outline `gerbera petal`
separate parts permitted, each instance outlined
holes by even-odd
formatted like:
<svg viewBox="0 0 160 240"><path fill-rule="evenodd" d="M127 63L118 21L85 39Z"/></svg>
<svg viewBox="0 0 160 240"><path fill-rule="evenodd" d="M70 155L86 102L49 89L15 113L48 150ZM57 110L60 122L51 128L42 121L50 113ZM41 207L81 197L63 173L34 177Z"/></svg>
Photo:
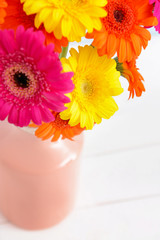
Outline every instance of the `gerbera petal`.
<svg viewBox="0 0 160 240"><path fill-rule="evenodd" d="M52 127L51 124L47 123L44 123L40 126L39 126L35 132L35 135L40 138L41 138L45 135L43 134L46 134L46 131L48 134L48 129L49 131Z"/></svg>
<svg viewBox="0 0 160 240"><path fill-rule="evenodd" d="M67 73L62 73L61 75L61 79L58 80L60 81L53 82L53 86L50 87L52 87L58 91L60 91L64 93L70 92L74 89L74 85L72 81L64 81L64 79L68 79L72 78L73 74L73 72L69 72ZM52 79L48 79L50 84L51 82L52 84Z"/></svg>
<svg viewBox="0 0 160 240"><path fill-rule="evenodd" d="M61 134L61 132L57 130L58 131L55 131L53 138L50 140L53 142L57 141L59 138Z"/></svg>
<svg viewBox="0 0 160 240"><path fill-rule="evenodd" d="M0 98L0 109L1 109L5 102L3 101L4 100Z"/></svg>
<svg viewBox="0 0 160 240"><path fill-rule="evenodd" d="M55 128L51 125L49 129L48 128L48 132L45 132L45 136L44 134L42 140L46 140L52 137L55 132Z"/></svg>
<svg viewBox="0 0 160 240"><path fill-rule="evenodd" d="M3 9L7 7L7 4L5 0L1 0L0 3L0 24L4 23L4 18L6 15L6 11Z"/></svg>
<svg viewBox="0 0 160 240"><path fill-rule="evenodd" d="M140 37L135 34L131 34L131 38L135 53L136 56L139 56L141 52L141 46ZM122 60L121 62L123 62Z"/></svg>
<svg viewBox="0 0 160 240"><path fill-rule="evenodd" d="M127 55L126 59L127 61L131 61L133 57L133 47L130 41L126 41L126 47Z"/></svg>
<svg viewBox="0 0 160 240"><path fill-rule="evenodd" d="M43 101L43 105L50 109L51 109L56 112L60 112L66 109L66 108L63 104L51 101L48 99L44 99Z"/></svg>
<svg viewBox="0 0 160 240"><path fill-rule="evenodd" d="M13 105L9 113L8 120L9 123L13 123L14 125L18 126L19 111L18 111L17 107Z"/></svg>
<svg viewBox="0 0 160 240"><path fill-rule="evenodd" d="M116 52L117 44L117 40L115 35L113 34L108 34L107 49L108 54L111 50L111 52L110 56L113 56ZM105 42L104 43L105 45Z"/></svg>
<svg viewBox="0 0 160 240"><path fill-rule="evenodd" d="M6 31L8 30L4 30L2 34L1 30L0 29L0 50L1 48L3 52L8 53L13 53L15 51L16 47L15 43L12 40L14 36L14 31L12 30Z"/></svg>
<svg viewBox="0 0 160 240"><path fill-rule="evenodd" d="M0 110L0 120L5 120L5 119L9 113L13 105L13 104L6 102L4 102L4 103Z"/></svg>
<svg viewBox="0 0 160 240"><path fill-rule="evenodd" d="M24 7L24 11L28 12L26 13L28 14L32 14L36 13L37 9L39 11L44 9L45 5L47 7L49 7L52 5L48 3L47 5L45 0L33 1L35 2L33 2L29 0L28 2L24 0L20 0L23 4L25 1Z"/></svg>
<svg viewBox="0 0 160 240"><path fill-rule="evenodd" d="M69 130L69 132L67 128L65 128L62 132L62 139L68 138L69 139L72 141L74 140L72 139L74 135L74 133L71 127Z"/></svg>
<svg viewBox="0 0 160 240"><path fill-rule="evenodd" d="M65 16L62 21L61 23L62 27L62 35L65 37L67 37L70 33L72 26L72 20L67 16Z"/></svg>
<svg viewBox="0 0 160 240"><path fill-rule="evenodd" d="M157 18L149 17L149 18L141 20L140 23L141 24L145 26L155 26L159 23L158 22Z"/></svg>
<svg viewBox="0 0 160 240"><path fill-rule="evenodd" d="M86 129L91 130L93 128L94 124L94 120L93 116L89 111L86 116L87 117L86 122Z"/></svg>
<svg viewBox="0 0 160 240"><path fill-rule="evenodd" d="M42 121L47 123L53 121L54 121L54 117L50 110L45 108L46 107L44 107L40 105L39 108L39 109L41 113Z"/></svg>
<svg viewBox="0 0 160 240"><path fill-rule="evenodd" d="M19 110L19 111L18 126L23 127L24 126L28 126L30 122L31 118L31 114L29 110L27 108L23 108Z"/></svg>
<svg viewBox="0 0 160 240"><path fill-rule="evenodd" d="M45 124L42 125L41 127L36 130L35 135L40 138L42 138L42 140L45 140L51 137L55 131L55 130L51 124L43 125ZM45 127L42 126L44 125Z"/></svg>
<svg viewBox="0 0 160 240"><path fill-rule="evenodd" d="M120 41L120 43L118 55L119 61L122 62L126 59L127 52L126 51L126 43L125 39L121 38Z"/></svg>
<svg viewBox="0 0 160 240"><path fill-rule="evenodd" d="M66 96L61 94L62 93L58 93L54 94L54 92L44 92L43 95L45 98L46 100L46 97L49 101L54 102L58 102L59 100L64 103L68 103L70 101L69 97Z"/></svg>
<svg viewBox="0 0 160 240"><path fill-rule="evenodd" d="M32 106L31 110L31 114L32 120L35 124L40 125L42 123L42 119L41 112L38 106L34 105L35 106Z"/></svg>
<svg viewBox="0 0 160 240"><path fill-rule="evenodd" d="M94 30L95 29L99 31L102 29L102 23L100 19L98 18L92 18L92 22L94 26Z"/></svg>
<svg viewBox="0 0 160 240"><path fill-rule="evenodd" d="M138 35L142 37L148 41L151 39L151 35L149 31L147 29L139 27L136 27L136 31Z"/></svg>
<svg viewBox="0 0 160 240"><path fill-rule="evenodd" d="M103 55L107 54L107 50L105 49L107 49L107 45L105 44L99 49L97 49L99 56L103 56Z"/></svg>
<svg viewBox="0 0 160 240"><path fill-rule="evenodd" d="M42 23L50 16L51 13L52 15L52 11L48 8L44 9L46 8L42 9L41 10L37 16L36 14L35 21L35 25L38 29Z"/></svg>
<svg viewBox="0 0 160 240"><path fill-rule="evenodd" d="M73 126L77 125L79 123L80 115L79 106L77 102L75 101L73 101L71 108L71 110L73 113L70 118L71 123L72 121Z"/></svg>

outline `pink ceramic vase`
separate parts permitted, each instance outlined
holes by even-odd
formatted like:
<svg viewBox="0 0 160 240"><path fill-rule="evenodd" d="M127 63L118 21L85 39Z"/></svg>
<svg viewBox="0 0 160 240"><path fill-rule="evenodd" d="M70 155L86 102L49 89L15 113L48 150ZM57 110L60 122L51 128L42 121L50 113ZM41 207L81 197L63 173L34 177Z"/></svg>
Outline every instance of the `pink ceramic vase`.
<svg viewBox="0 0 160 240"><path fill-rule="evenodd" d="M6 218L14 224L22 228L33 230L48 228L58 223L68 215L72 209L74 205L77 187L77 181L79 169L79 157L82 147L83 139L82 135L76 137L75 141L65 140L60 140L54 144L50 140L43 141L35 137L34 135L6 122L1 122L0 125L0 210Z"/></svg>

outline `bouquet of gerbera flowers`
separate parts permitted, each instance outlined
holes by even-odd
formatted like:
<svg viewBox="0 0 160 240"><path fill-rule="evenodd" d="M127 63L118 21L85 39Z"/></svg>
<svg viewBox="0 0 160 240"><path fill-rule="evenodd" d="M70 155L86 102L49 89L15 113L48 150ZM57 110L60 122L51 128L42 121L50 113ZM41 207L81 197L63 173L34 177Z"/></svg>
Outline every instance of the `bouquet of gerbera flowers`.
<svg viewBox="0 0 160 240"><path fill-rule="evenodd" d="M20 127L29 126L33 126L37 128L35 135L43 140L51 138L51 141L56 141L59 137L71 139L76 135L81 133L85 129L92 129L94 125L101 123L102 118L108 119L119 109L113 97L118 95L123 92L119 78L122 76L128 80L129 86L129 97L140 96L145 89L143 83L143 79L136 66L136 61L142 50L146 48L151 37L148 27L156 26L156 30L160 31L158 22L160 19L160 1L143 0L42 0L0 0L0 116L0 120L8 119L8 122ZM66 58L67 47L69 43L74 41L80 42L82 37L93 39L92 46L79 47L77 52L73 47L70 51L70 58Z"/></svg>

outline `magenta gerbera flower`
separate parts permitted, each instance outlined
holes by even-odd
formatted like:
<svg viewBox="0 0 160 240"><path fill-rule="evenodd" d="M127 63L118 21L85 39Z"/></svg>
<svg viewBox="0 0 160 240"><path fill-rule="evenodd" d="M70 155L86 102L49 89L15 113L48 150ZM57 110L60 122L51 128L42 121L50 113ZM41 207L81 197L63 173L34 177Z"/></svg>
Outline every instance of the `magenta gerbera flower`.
<svg viewBox="0 0 160 240"><path fill-rule="evenodd" d="M70 72L66 73L62 73L62 67L57 54L53 51L55 46L52 43L45 47L43 43L45 39L43 33L39 31L34 32L32 28L25 30L21 25L17 30L15 35L13 30L6 30L0 31L0 120L4 120L8 115L8 121L20 127L27 126L31 120L36 124L40 125L42 122L49 122L55 120L50 110L57 112L61 112L65 109L64 104L70 101L64 94L72 91L74 87L71 79L74 74Z"/></svg>
<svg viewBox="0 0 160 240"><path fill-rule="evenodd" d="M157 30L160 34L160 0L149 0L150 5L151 4L155 4L154 7L154 13L153 13L155 17L156 17L158 21L158 25L156 27L155 25L156 32Z"/></svg>

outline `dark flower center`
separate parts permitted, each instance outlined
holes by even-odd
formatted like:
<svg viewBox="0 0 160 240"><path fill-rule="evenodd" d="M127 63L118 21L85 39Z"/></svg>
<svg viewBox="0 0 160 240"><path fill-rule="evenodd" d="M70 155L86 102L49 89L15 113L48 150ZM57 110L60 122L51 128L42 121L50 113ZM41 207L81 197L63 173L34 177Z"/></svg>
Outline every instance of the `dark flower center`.
<svg viewBox="0 0 160 240"><path fill-rule="evenodd" d="M29 80L27 76L26 77L25 73L19 72L19 71L15 73L13 77L14 77L14 80L18 88L19 87L24 88L28 88L29 86Z"/></svg>
<svg viewBox="0 0 160 240"><path fill-rule="evenodd" d="M55 119L53 123L55 123L53 124L57 126L56 127L61 129L67 127L68 125L68 120L62 120L60 117L59 113L55 113L55 115L54 113Z"/></svg>
<svg viewBox="0 0 160 240"><path fill-rule="evenodd" d="M114 13L114 17L117 22L122 22L123 18L124 18L124 14L123 11L119 10L115 10Z"/></svg>

